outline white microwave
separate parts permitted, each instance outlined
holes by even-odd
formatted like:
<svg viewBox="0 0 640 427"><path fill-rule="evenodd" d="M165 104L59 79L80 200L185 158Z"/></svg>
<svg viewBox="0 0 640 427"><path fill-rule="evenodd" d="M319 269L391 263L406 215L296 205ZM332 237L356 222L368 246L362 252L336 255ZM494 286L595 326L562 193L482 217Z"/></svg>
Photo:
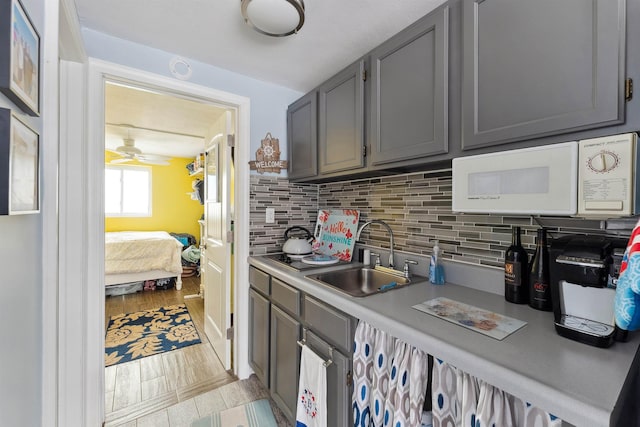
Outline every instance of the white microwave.
<svg viewBox="0 0 640 427"><path fill-rule="evenodd" d="M564 143L457 158L452 161L452 211L457 212L514 214L575 215L577 211L578 181L578 142L573 141Z"/></svg>

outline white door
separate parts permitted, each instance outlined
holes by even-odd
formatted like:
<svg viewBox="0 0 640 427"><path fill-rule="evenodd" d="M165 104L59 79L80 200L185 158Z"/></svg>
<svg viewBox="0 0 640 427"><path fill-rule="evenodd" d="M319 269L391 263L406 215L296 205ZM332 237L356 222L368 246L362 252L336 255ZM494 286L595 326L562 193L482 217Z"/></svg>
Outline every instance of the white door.
<svg viewBox="0 0 640 427"><path fill-rule="evenodd" d="M212 126L212 138L207 144L205 160L205 201L204 205L205 221L205 243L202 257L204 286L205 332L215 351L226 369L231 369L231 344L226 332L231 328L231 311L232 249L233 237L231 227L232 215L231 210L233 193L231 149L228 145L228 135L232 135L232 112L227 110Z"/></svg>

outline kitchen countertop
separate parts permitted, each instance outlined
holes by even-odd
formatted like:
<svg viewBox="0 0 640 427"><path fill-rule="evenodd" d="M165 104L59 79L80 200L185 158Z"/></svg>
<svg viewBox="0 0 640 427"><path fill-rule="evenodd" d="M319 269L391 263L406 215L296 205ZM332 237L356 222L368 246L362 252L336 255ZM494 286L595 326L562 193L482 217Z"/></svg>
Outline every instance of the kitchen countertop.
<svg viewBox="0 0 640 427"><path fill-rule="evenodd" d="M630 396L635 385L633 380L638 376L640 334L631 333L628 342L617 342L605 350L563 338L554 331L553 313L534 310L526 305L517 305L506 302L502 296L453 284L435 285L425 282L362 298L355 298L306 278L309 274L361 265L357 263L302 272L292 271L265 257L249 257L250 264L323 301L459 368L555 415L567 422L579 426L606 426L631 421L622 419L626 396ZM445 297L527 322L526 326L500 341L414 309L414 305L438 297Z"/></svg>

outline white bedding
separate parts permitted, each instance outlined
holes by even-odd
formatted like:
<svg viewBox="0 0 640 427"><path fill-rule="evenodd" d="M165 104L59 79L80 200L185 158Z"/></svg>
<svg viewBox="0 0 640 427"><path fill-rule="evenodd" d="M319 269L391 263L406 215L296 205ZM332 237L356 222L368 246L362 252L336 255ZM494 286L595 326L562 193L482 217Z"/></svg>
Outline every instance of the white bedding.
<svg viewBox="0 0 640 427"><path fill-rule="evenodd" d="M182 272L181 253L183 248L182 244L168 233L163 231L144 232L132 231L125 232L105 232L105 274L110 275L126 273L137 273L155 270L160 270L170 273L165 277L180 276Z"/></svg>

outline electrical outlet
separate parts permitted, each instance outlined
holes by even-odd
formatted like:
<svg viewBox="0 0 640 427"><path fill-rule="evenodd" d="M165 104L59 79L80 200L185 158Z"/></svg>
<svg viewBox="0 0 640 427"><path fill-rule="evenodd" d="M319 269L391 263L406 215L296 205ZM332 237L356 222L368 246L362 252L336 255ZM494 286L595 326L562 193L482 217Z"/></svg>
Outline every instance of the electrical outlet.
<svg viewBox="0 0 640 427"><path fill-rule="evenodd" d="M273 208L266 208L266 223L267 223L271 224L275 222L275 209Z"/></svg>

